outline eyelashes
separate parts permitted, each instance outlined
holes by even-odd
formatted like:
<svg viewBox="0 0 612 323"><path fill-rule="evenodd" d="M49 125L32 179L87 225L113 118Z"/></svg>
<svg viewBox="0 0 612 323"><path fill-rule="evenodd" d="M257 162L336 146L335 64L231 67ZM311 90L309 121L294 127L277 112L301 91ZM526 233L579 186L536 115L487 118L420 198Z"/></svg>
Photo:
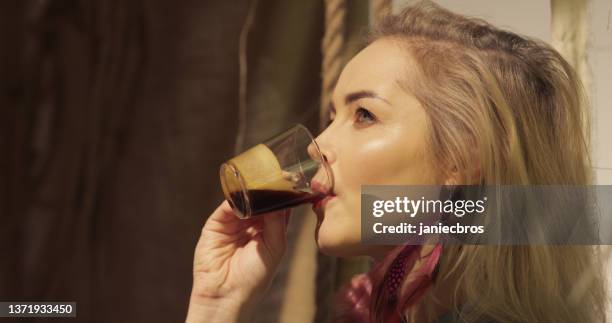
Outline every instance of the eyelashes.
<svg viewBox="0 0 612 323"><path fill-rule="evenodd" d="M355 112L355 123L362 124L368 124L372 123L376 121L376 117L368 110L362 107L359 107Z"/></svg>
<svg viewBox="0 0 612 323"><path fill-rule="evenodd" d="M376 122L377 120L376 116L370 111L362 107L358 107L355 111L352 119L354 124L358 126L362 126L371 124ZM326 122L326 127L331 125L335 119L335 114L336 114L334 110L330 110L327 123Z"/></svg>

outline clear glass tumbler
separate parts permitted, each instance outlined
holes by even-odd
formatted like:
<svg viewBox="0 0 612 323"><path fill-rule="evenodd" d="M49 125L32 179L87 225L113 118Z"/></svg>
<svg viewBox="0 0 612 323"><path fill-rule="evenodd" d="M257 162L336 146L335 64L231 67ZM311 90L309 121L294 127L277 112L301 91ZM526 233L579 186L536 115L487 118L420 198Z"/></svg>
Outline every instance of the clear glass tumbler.
<svg viewBox="0 0 612 323"><path fill-rule="evenodd" d="M227 199L238 217L247 218L269 212L292 207L306 203L313 203L325 197L333 188L333 176L330 167L320 150L311 133L302 125L296 125L290 129L249 149L221 165L220 172L220 179L225 198Z"/></svg>

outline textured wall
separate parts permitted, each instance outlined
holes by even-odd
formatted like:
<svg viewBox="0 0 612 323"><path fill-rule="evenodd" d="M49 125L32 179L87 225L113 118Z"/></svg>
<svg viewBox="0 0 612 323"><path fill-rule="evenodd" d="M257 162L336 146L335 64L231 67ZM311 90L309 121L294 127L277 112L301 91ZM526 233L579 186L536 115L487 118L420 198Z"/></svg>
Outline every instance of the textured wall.
<svg viewBox="0 0 612 323"><path fill-rule="evenodd" d="M0 141L0 249L0 298L30 300L76 299L81 322L174 322L183 320L190 290L193 250L206 217L222 199L218 176L219 164L236 153L291 126L302 122L316 133L319 122L321 43L323 32L323 3L318 1L186 1L171 3L164 1L31 0L0 3L0 66L1 78ZM256 322L291 321L300 316L306 323L316 317L323 321L328 314L336 276L335 259L318 253L314 241L314 215L304 207L295 211L289 230L289 250L270 291L252 321ZM362 13L347 15L347 32L351 34L365 23ZM243 28L249 12L253 13L253 22L249 31ZM353 1L349 7L367 7L367 0ZM245 51L239 52L240 34L246 35ZM244 58L243 75L238 62L239 55ZM246 85L243 97L238 94L240 85Z"/></svg>

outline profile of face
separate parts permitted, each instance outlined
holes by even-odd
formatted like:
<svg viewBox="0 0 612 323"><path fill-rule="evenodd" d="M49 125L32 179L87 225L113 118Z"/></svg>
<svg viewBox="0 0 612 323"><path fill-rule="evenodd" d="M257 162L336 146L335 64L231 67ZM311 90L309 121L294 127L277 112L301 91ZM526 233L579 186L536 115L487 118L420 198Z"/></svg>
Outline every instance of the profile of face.
<svg viewBox="0 0 612 323"><path fill-rule="evenodd" d="M360 52L346 65L339 78L332 98L331 123L316 139L322 152L328 160L335 180L334 191L335 196L314 207L317 218L316 238L319 249L326 254L338 256L374 255L381 252L381 247L368 246L360 244L360 203L361 185L423 185L434 184L435 179L434 166L429 162L427 142L428 130L426 112L414 96L401 86L402 78L409 77L416 64L398 42L390 39L379 39Z"/></svg>

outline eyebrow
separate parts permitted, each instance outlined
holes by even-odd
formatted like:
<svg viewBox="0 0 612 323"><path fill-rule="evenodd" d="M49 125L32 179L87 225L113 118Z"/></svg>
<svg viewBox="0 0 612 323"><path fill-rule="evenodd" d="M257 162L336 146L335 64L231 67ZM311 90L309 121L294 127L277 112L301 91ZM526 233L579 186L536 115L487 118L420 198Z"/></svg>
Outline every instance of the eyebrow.
<svg viewBox="0 0 612 323"><path fill-rule="evenodd" d="M361 90L363 91L358 91L350 93L345 96L345 104L348 105L353 102L363 98L372 98L381 100L386 103L390 105L391 105L391 103L377 94L375 92L366 90ZM332 99L329 103L329 107L328 111L336 111L335 106Z"/></svg>
<svg viewBox="0 0 612 323"><path fill-rule="evenodd" d="M345 96L345 104L347 105L357 100L364 98L372 98L381 100L386 103L389 104L391 103L372 91L364 90L363 91L359 91L350 93Z"/></svg>

